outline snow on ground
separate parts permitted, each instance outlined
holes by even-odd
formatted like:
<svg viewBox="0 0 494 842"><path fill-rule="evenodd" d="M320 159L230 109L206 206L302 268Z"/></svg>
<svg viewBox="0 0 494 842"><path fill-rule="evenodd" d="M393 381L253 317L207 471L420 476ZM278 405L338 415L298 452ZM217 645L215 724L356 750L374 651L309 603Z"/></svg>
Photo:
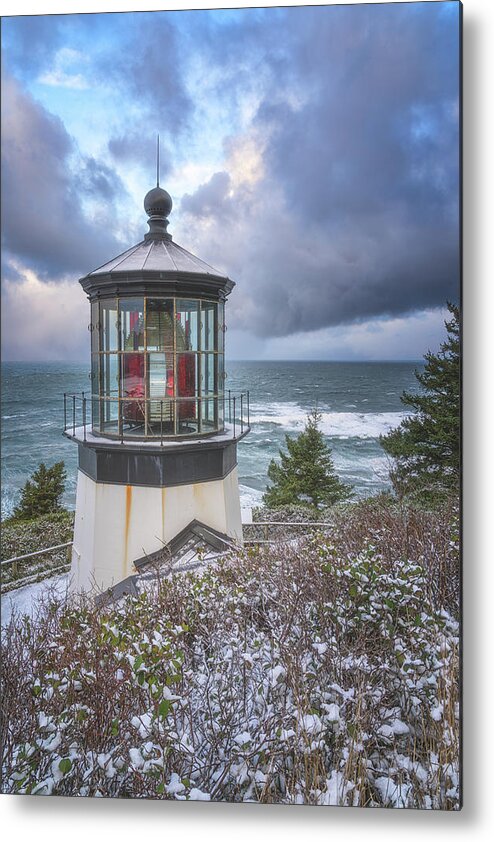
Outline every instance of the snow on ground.
<svg viewBox="0 0 494 842"><path fill-rule="evenodd" d="M53 577L51 577L24 587L14 590L2 595L1 600L1 626L9 625L12 613L34 615L39 604L52 594L58 597L64 597L67 593L70 573L66 573Z"/></svg>

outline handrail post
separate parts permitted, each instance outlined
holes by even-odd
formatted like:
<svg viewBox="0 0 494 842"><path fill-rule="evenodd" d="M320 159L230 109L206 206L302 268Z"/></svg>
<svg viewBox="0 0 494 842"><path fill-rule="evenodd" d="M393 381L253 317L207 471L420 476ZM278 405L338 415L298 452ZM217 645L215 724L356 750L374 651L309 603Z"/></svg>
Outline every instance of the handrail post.
<svg viewBox="0 0 494 842"><path fill-rule="evenodd" d="M231 425L231 391L229 388L228 393L228 399L229 417L229 422Z"/></svg>
<svg viewBox="0 0 494 842"><path fill-rule="evenodd" d="M84 392L82 393L83 397L83 440L86 441L86 398Z"/></svg>
<svg viewBox="0 0 494 842"><path fill-rule="evenodd" d="M236 417L236 398L234 395L233 400L233 438L235 438L235 434L236 420L235 415Z"/></svg>
<svg viewBox="0 0 494 842"><path fill-rule="evenodd" d="M64 433L67 429L67 417L66 398L66 394L65 392L63 396L64 400Z"/></svg>
<svg viewBox="0 0 494 842"><path fill-rule="evenodd" d="M73 408L72 406L73 412L72 427L73 431L73 435L75 438L75 404L76 398L75 394L71 397L73 397Z"/></svg>
<svg viewBox="0 0 494 842"><path fill-rule="evenodd" d="M241 430L241 434L243 434L243 393L241 393L240 400L241 405L240 412L240 418Z"/></svg>
<svg viewBox="0 0 494 842"><path fill-rule="evenodd" d="M161 446L163 446L163 401L161 398L160 403L160 426Z"/></svg>

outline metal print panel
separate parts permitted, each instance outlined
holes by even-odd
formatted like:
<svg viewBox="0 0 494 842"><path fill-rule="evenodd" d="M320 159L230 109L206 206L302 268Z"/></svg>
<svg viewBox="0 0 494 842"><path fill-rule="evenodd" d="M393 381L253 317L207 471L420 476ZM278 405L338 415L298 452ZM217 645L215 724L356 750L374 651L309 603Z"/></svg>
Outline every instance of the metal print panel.
<svg viewBox="0 0 494 842"><path fill-rule="evenodd" d="M2 99L3 358L2 367L2 792L8 794L432 810L460 809L460 267L461 3L426 2L3 17Z"/></svg>

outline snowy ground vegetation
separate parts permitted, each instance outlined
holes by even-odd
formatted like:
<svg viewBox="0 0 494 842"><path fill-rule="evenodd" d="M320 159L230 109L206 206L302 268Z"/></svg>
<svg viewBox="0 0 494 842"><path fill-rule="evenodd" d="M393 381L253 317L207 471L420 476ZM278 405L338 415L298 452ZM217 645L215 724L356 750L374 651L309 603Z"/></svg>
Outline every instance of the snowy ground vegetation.
<svg viewBox="0 0 494 842"><path fill-rule="evenodd" d="M93 796L270 802L452 810L459 808L459 614L458 519L454 504L432 513L368 502L354 506L326 533L233 553L205 572L160 578L153 590L97 610L89 603L48 599L34 618L15 616L3 633L2 788L4 792Z"/></svg>

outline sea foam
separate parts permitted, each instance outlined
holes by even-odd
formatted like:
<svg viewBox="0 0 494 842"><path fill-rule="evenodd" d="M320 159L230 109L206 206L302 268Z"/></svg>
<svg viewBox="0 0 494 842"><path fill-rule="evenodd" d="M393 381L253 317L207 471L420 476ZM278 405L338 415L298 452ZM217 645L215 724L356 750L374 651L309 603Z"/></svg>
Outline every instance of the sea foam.
<svg viewBox="0 0 494 842"><path fill-rule="evenodd" d="M401 421L408 415L403 412L337 412L321 409L320 431L328 437L343 438L364 438L368 439L377 438L381 435L400 425ZM250 417L251 425L262 424L276 424L290 431L300 432L304 428L307 418L307 410L292 402L273 403L268 406L260 404L251 404L250 411Z"/></svg>

